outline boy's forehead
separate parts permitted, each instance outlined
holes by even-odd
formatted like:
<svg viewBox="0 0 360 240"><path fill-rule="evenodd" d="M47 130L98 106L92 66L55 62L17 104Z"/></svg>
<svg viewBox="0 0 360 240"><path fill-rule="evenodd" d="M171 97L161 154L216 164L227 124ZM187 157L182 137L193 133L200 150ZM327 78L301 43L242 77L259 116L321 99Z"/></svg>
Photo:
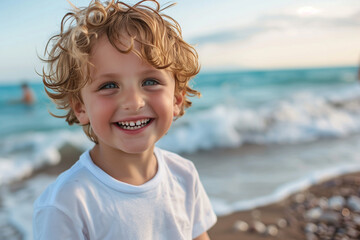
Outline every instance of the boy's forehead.
<svg viewBox="0 0 360 240"><path fill-rule="evenodd" d="M91 62L90 74L92 78L107 77L118 75L135 74L139 75L164 74L169 77L173 77L173 73L167 69L158 69L153 66L144 59L139 56L132 51L128 53L122 53L111 44L107 36L101 36L93 46L90 55L90 64ZM134 46L135 50L140 51L140 44L134 41ZM129 46L131 42L128 38ZM120 49L124 48L124 46L120 46Z"/></svg>
<svg viewBox="0 0 360 240"><path fill-rule="evenodd" d="M112 61L116 60L121 61L123 61L123 58L133 58L132 60L138 62L136 63L142 64L143 60L132 51L130 51L127 53L123 53L118 49L123 50L128 50L131 45L131 40L129 39L125 39L126 41L125 43L120 41L115 43L116 47L111 43L110 42L107 36L101 36L94 44L91 49L89 58L90 62L94 64L101 63L104 61L110 63L108 64L112 64ZM134 43L134 50L139 51L139 47L137 43ZM128 45L125 44L130 44Z"/></svg>

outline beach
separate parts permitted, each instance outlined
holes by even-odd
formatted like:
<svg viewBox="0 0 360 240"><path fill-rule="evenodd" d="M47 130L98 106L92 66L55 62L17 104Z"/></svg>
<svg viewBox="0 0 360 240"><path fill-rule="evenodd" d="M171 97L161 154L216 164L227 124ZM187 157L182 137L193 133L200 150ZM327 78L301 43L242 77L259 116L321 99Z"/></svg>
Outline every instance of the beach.
<svg viewBox="0 0 360 240"><path fill-rule="evenodd" d="M157 143L158 147L180 154L194 163L219 221L209 232L212 239L333 239L323 236L325 232L344 234L350 233L349 239L355 239L358 230L353 221L360 221L354 208L358 200L357 180L346 181L342 184L341 176L352 174L358 175L360 171L360 157L356 150L360 148L360 86L356 79L357 67L335 67L331 68L223 72L199 74L194 81L195 86L203 95L201 99L193 99L193 106L187 110L185 115L174 122L168 133ZM0 239L32 240L32 207L35 200L60 173L72 166L81 153L91 148L94 144L87 139L80 126L68 126L63 119L52 117L49 113L61 114L48 99L41 83L30 84L38 99L33 106L9 105L8 100L20 94L17 84L5 84L0 86L0 174ZM332 226L319 225L319 219L330 218ZM353 197L341 191L351 185ZM333 201L346 210L329 208L325 205L333 206ZM315 186L329 180L338 184ZM331 191L335 196L325 195ZM342 213L347 217L341 221Z"/></svg>

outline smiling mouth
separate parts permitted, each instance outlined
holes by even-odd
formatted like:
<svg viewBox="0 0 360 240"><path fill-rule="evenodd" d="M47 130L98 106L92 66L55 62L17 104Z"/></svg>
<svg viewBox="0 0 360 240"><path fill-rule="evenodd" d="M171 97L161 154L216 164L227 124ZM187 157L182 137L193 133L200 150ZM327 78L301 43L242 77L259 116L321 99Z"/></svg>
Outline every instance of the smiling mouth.
<svg viewBox="0 0 360 240"><path fill-rule="evenodd" d="M152 119L148 118L144 119L142 119L135 121L131 121L117 122L116 125L123 129L128 130L136 130L142 128L146 126L150 123Z"/></svg>

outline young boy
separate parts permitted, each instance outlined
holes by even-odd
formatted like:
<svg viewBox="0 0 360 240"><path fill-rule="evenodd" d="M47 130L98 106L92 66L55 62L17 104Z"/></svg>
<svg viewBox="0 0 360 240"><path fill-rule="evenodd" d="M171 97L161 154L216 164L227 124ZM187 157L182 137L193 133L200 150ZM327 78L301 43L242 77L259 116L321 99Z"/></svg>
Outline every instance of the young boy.
<svg viewBox="0 0 360 240"><path fill-rule="evenodd" d="M159 4L155 1L150 1L156 8L152 8L143 1L131 6L121 2L110 2L107 6L95 1L86 8L69 13L63 18L60 34L48 40L54 44L47 57L48 69L43 71L43 78L47 93L55 102L60 109L66 110L65 118L69 124L78 123L82 125L86 134L96 144L92 149L83 153L74 166L59 176L55 182L47 188L34 204L34 239L102 239L152 239L156 240L163 239L209 239L207 231L217 220L193 163L177 155L155 147L155 143L168 132L174 118L180 117L191 103L186 96L200 94L188 86L189 80L198 73L199 67L196 51L182 39L179 25L171 18L161 13Z"/></svg>

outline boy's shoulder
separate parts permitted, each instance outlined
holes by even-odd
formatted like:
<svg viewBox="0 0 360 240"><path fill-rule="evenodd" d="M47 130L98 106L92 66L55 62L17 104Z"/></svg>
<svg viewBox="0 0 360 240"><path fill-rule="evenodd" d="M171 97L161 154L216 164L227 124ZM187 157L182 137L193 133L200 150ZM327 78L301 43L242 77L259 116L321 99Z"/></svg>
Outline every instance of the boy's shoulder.
<svg viewBox="0 0 360 240"><path fill-rule="evenodd" d="M158 151L158 156L160 152L160 154L165 164L171 175L175 176L178 180L185 181L196 181L198 177L198 175L197 171L193 162L175 153L165 150L157 148L155 151Z"/></svg>
<svg viewBox="0 0 360 240"><path fill-rule="evenodd" d="M157 154L159 154L160 153L163 159L166 163L168 165L185 170L186 169L192 171L196 170L194 165L193 162L173 152L172 152L158 148L156 148Z"/></svg>

